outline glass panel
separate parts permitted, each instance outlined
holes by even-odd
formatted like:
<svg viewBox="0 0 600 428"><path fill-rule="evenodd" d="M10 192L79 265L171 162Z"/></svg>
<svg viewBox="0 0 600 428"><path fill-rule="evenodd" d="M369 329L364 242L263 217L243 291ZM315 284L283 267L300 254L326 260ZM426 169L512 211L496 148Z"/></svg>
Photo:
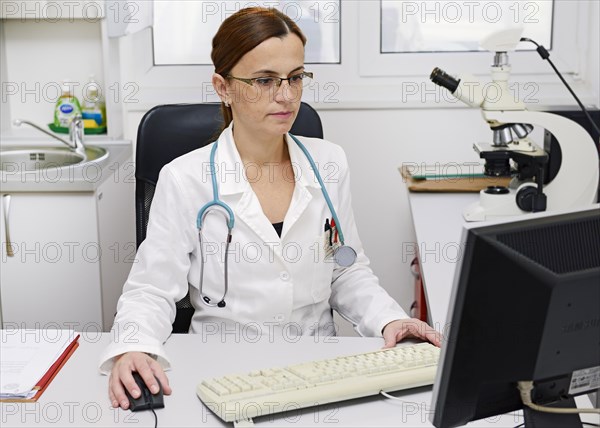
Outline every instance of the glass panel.
<svg viewBox="0 0 600 428"><path fill-rule="evenodd" d="M210 57L212 46L212 39L222 21L241 8L255 6L274 7L286 14L296 22L308 39L305 59L305 63L340 63L340 0L311 0L247 2L184 0L169 1L154 0L154 65L212 65Z"/></svg>
<svg viewBox="0 0 600 428"><path fill-rule="evenodd" d="M530 38L550 49L552 37L552 21L554 1L543 0L539 1L512 0L508 1L451 1L447 0L425 1L395 1L381 0L381 53L426 52L461 52L482 50L479 46L479 41L489 33L505 28L520 26L524 27L523 37ZM536 49L533 44L520 43L517 49Z"/></svg>

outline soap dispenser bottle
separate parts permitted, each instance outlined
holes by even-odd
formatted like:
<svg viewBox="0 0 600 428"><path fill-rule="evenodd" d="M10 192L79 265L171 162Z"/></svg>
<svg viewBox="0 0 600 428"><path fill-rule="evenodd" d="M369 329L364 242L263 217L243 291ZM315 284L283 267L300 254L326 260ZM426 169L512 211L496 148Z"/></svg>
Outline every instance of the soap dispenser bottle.
<svg viewBox="0 0 600 428"><path fill-rule="evenodd" d="M61 95L58 99L55 107L54 116L54 125L58 127L68 128L73 118L81 114L81 107L79 102L73 93L72 89L72 85L69 79L65 79L61 88Z"/></svg>
<svg viewBox="0 0 600 428"><path fill-rule="evenodd" d="M82 116L85 128L101 128L106 126L106 113L105 104L101 96L100 84L95 79L95 75L90 75L89 79L84 88L83 95Z"/></svg>

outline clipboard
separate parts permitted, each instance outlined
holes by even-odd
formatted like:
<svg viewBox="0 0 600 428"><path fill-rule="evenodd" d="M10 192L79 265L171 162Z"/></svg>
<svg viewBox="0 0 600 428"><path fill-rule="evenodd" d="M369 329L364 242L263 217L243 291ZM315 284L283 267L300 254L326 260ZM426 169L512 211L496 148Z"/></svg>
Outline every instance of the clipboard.
<svg viewBox="0 0 600 428"><path fill-rule="evenodd" d="M483 166L475 163L418 164L416 163L408 163L402 165L399 169L401 175L410 192L478 192L490 186L502 186L507 187L511 181L511 177L490 177L483 174Z"/></svg>

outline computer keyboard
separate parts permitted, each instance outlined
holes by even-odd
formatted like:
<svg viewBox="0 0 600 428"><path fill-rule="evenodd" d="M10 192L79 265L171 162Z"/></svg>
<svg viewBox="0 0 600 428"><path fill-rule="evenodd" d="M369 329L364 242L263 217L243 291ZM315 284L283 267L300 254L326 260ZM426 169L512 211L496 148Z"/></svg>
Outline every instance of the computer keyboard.
<svg viewBox="0 0 600 428"><path fill-rule="evenodd" d="M432 384L434 380L440 349L428 343L420 343L412 345L400 345L394 348L298 364L280 368L272 368L254 371L244 374L234 374L202 381L197 387L197 394L207 407L226 422L241 421L255 417L371 395Z"/></svg>

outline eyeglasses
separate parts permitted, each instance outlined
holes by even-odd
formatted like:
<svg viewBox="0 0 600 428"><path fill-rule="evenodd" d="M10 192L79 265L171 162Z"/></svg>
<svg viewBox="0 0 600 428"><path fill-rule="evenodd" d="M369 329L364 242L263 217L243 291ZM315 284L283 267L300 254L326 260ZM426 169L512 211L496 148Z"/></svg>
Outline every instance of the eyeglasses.
<svg viewBox="0 0 600 428"><path fill-rule="evenodd" d="M255 86L261 89L269 90L279 88L283 81L288 81L289 86L294 89L298 89L309 85L313 76L313 72L304 72L291 76L288 78L283 78L271 76L266 77L248 78L241 78L228 75L226 77L240 81L252 86Z"/></svg>

